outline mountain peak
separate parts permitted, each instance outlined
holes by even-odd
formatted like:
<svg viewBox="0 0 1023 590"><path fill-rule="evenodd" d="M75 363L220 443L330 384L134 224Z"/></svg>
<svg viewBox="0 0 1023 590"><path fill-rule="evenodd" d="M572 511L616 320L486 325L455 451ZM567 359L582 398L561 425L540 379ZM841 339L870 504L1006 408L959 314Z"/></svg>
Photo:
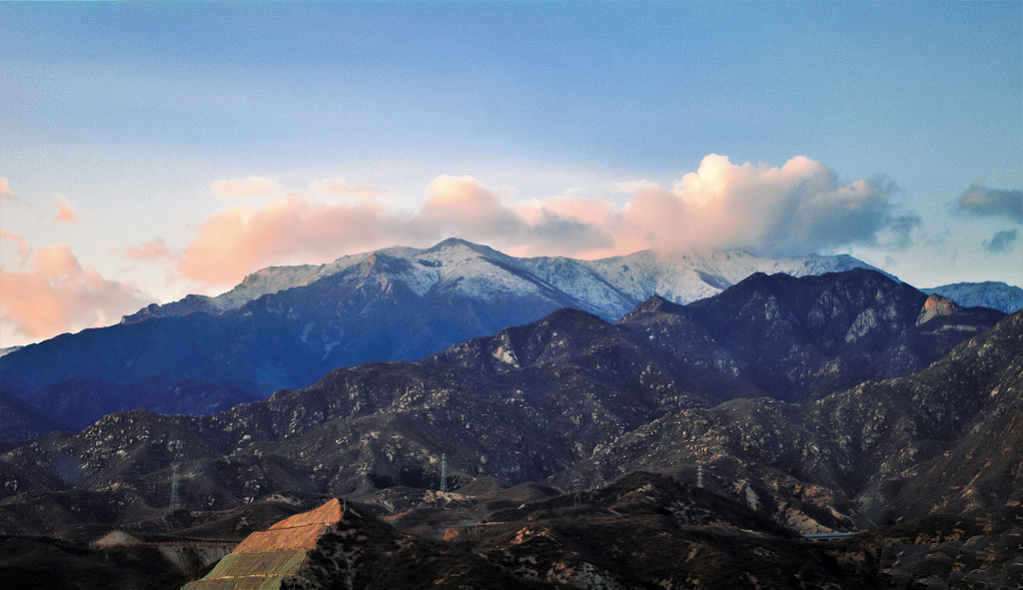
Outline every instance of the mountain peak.
<svg viewBox="0 0 1023 590"><path fill-rule="evenodd" d="M919 326L936 317L950 315L962 308L951 300L935 293L927 297L916 323Z"/></svg>
<svg viewBox="0 0 1023 590"><path fill-rule="evenodd" d="M623 322L641 315L661 313L678 314L683 308L679 305L667 300L659 295L653 295L647 299L628 314L622 318Z"/></svg>
<svg viewBox="0 0 1023 590"><path fill-rule="evenodd" d="M468 249L488 257L497 256L503 256L500 252L488 246L477 244L460 238L452 237L444 240L426 250L426 252L433 253L451 250L464 249Z"/></svg>

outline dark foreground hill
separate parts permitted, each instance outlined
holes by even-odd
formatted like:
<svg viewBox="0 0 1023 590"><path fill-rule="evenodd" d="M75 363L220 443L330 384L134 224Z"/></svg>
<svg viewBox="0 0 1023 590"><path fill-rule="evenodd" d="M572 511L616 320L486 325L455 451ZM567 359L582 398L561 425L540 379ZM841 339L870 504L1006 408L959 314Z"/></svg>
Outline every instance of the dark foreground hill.
<svg viewBox="0 0 1023 590"><path fill-rule="evenodd" d="M339 523L319 530L315 543L295 539L305 549L291 552L305 558L303 565L290 567L286 583L311 590L338 588L421 588L524 589L696 587L705 588L875 588L880 574L861 567L841 567L827 546L801 540L792 533L731 500L651 474L636 473L596 490L547 499L491 514L478 523L449 530L450 542L403 534L374 516L372 506L348 504ZM250 531L267 529L270 514L286 516L312 500L277 495L227 513L173 513L121 525L121 532L108 534L90 547L72 539L0 539L0 572L5 582L27 589L96 588L175 588L209 570L214 560L204 567L169 557L186 554L185 547L212 549L225 540L235 545ZM262 560L253 552L235 556L235 575L259 576L279 564L270 557L284 552L275 544ZM246 541L254 552L257 541Z"/></svg>
<svg viewBox="0 0 1023 590"><path fill-rule="evenodd" d="M636 472L597 489L541 498L494 511L484 511L448 530L444 541L400 532L379 518L382 505L346 501L340 510L336 499L328 502L341 517L306 540L291 534L291 543L304 549L290 552L248 541L243 558L217 568L210 577L226 574L258 576L287 565L286 586L317 590L340 588L562 589L679 588L726 589L841 589L1018 588L1023 580L1023 508L1006 507L958 516L936 515L883 527L838 541L808 541L731 499L654 474ZM249 534L265 530L286 517L306 523L309 519L296 514L322 504L327 497L275 494L230 511L164 511L113 527L70 530L57 539L0 537L0 586L30 590L132 588L169 590L199 578ZM454 493L438 496L454 503L503 503L515 498L518 492L508 489L475 497ZM271 557L284 552L305 559L286 564Z"/></svg>

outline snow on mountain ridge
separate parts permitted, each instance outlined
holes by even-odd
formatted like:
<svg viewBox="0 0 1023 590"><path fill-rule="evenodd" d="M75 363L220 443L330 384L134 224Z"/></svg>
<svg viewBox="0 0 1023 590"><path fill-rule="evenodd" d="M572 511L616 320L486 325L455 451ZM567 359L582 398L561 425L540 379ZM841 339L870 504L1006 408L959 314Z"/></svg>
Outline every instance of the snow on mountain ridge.
<svg viewBox="0 0 1023 590"><path fill-rule="evenodd" d="M447 291L476 301L489 302L508 297L526 297L550 300L596 313L609 320L616 320L654 293L676 303L683 304L714 295L756 272L779 273L801 276L872 267L850 256L812 256L775 259L760 258L740 250L716 251L705 254L679 254L663 256L650 251L590 261L563 257L516 258L482 245L452 238L426 249L397 246L343 257L327 264L268 267L250 274L236 287L216 297L190 296L219 311L237 308L261 296L307 285L322 278L359 268L361 273L379 273L390 281L403 283L420 298L433 291Z"/></svg>
<svg viewBox="0 0 1023 590"><path fill-rule="evenodd" d="M1023 308L1023 289L1000 282L993 282L989 281L977 283L956 283L920 290L928 294L938 294L951 300L964 307L985 307L1002 311L1006 313L1013 313Z"/></svg>

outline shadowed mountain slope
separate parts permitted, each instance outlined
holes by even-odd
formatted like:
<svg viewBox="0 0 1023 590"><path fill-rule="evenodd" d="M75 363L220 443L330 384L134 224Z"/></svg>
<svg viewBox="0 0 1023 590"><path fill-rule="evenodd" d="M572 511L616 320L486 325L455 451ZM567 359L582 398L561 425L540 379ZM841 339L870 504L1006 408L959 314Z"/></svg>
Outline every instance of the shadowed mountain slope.
<svg viewBox="0 0 1023 590"><path fill-rule="evenodd" d="M364 493L396 484L415 485L440 472L440 455L446 455L448 475L466 483L485 476L508 482L549 481L564 489L592 488L636 469L667 472L692 482L703 464L707 488L738 499L762 514L805 532L846 528L915 512L897 499L928 462L956 449L975 431L974 447L987 449L1017 419L1010 406L1018 397L1020 314L1004 319L990 332L982 333L988 313L937 304L878 275L853 272L806 279L806 293L786 276L756 276L732 289L749 289L749 298L737 298L733 313L713 300L685 308L654 298L614 325L578 310L560 310L537 322L459 344L420 362L373 363L333 371L315 385L204 417L165 416L141 410L111 415L75 435L55 434L0 454L0 514L9 509L13 517L38 493L51 494L55 505L79 490L117 490L119 511L168 504L171 462L181 463L181 496L186 505L206 509L231 508L275 490L333 494ZM819 401L797 405L774 399L760 386L756 348L730 346L731 333L718 334L716 325L746 315L753 324L779 318L781 342L797 347L794 358L829 358L826 351L852 347L864 360L831 368L825 379L795 379L786 396ZM899 333L902 342L924 341L913 354L946 346L945 336L981 333L920 373L861 385L821 397L820 389L831 379L871 379L887 370L893 344L871 338L871 329ZM857 334L860 317L881 317L891 307L900 313L828 349L828 334ZM804 321L827 294L839 302L827 307L828 330L811 331ZM1008 484L971 492L984 507L1014 499ZM1012 473L1009 459L990 471L992 482ZM962 478L983 470L969 458L962 463ZM789 357L773 357L768 360L783 368ZM766 301L758 314L748 300ZM913 314L904 299L920 303ZM870 296L854 291L859 282Z"/></svg>
<svg viewBox="0 0 1023 590"><path fill-rule="evenodd" d="M264 398L278 389L310 386L333 369L372 361L417 360L470 338L485 336L507 327L535 321L559 308L570 307L614 321L655 293L683 303L715 293L759 270L806 274L848 269L866 265L849 257L810 257L774 260L757 258L741 252L721 252L703 256L660 258L649 252L599 261L580 261L564 258L515 259L487 247L452 239L429 249L394 248L344 258L328 265L272 268L254 274L230 292L215 298L192 297L164 306L150 306L119 325L67 334L0 356L0 390L20 399L55 420L80 429L110 412L140 408L197 415L211 412L245 401ZM75 398L73 410L56 398ZM161 386L160 382L189 383L189 387Z"/></svg>

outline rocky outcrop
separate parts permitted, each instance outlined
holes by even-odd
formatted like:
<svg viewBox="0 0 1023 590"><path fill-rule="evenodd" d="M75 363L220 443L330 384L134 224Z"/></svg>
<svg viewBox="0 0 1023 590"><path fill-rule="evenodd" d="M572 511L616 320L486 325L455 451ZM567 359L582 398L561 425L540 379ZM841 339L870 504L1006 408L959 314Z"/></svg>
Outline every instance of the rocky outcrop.
<svg viewBox="0 0 1023 590"><path fill-rule="evenodd" d="M172 463L180 463L180 495L186 507L207 510L234 508L277 489L338 496L397 486L437 487L442 455L446 455L448 477L466 483L488 476L511 484L544 480L564 489L592 489L636 469L663 472L692 483L702 465L707 488L738 499L758 512L806 532L845 530L940 507L988 507L1014 499L1016 447L999 447L1001 437L1017 432L1021 316L1011 316L983 334L989 314L959 309L916 325L926 297L877 273L857 272L804 279L758 275L709 301L682 307L654 298L615 325L578 310L560 310L537 322L462 343L420 362L375 363L334 371L314 386L204 417L164 416L141 410L111 415L75 435L55 434L0 454L0 524L17 531L37 530L47 519L74 524L84 493L116 500L95 508L97 518L168 506ZM918 373L887 378L904 362L931 364ZM916 482L955 480L956 489ZM852 381L857 385L831 393L830 386ZM936 364L929 361L941 350L953 350ZM974 331L982 334L953 348Z"/></svg>
<svg viewBox="0 0 1023 590"><path fill-rule="evenodd" d="M229 554L223 557L212 571L201 579L187 584L181 590L238 590L256 587L261 589L272 590L284 587L294 587L297 579L308 578L310 573L301 571L322 562L315 553L324 536L335 531L344 517L343 505L336 499L332 499L315 510L295 515L273 525L268 530L252 533ZM321 573L330 578L337 577L341 572L328 570Z"/></svg>
<svg viewBox="0 0 1023 590"><path fill-rule="evenodd" d="M952 315L961 308L951 300L936 294L930 294L927 298L916 322L917 327L937 317Z"/></svg>
<svg viewBox="0 0 1023 590"><path fill-rule="evenodd" d="M613 322L649 296L659 293L681 304L715 294L759 269L803 275L861 267L866 264L847 256L769 260L734 251L666 260L649 253L591 262L560 258L518 259L464 240L449 239L427 250L393 248L344 258L327 265L268 268L253 274L231 291L215 298L192 296L165 306L150 306L117 325L64 335L0 355L0 390L26 402L50 418L79 430L111 412L145 408L165 413L206 414L269 395L279 389L307 387L335 368L367 362L420 359L461 341L537 320L557 309L570 306Z"/></svg>

